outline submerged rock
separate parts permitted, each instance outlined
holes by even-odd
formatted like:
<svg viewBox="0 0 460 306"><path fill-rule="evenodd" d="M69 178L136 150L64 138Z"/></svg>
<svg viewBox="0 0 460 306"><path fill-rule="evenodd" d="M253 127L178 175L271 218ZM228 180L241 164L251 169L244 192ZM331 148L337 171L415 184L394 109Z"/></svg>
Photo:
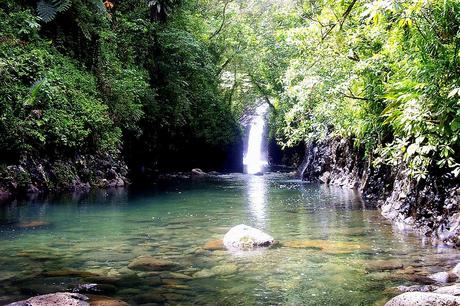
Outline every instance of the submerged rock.
<svg viewBox="0 0 460 306"><path fill-rule="evenodd" d="M156 258L149 256L140 256L132 261L128 266L128 268L132 270L145 271L159 271L168 270L175 267L177 265L176 264L168 260L167 260Z"/></svg>
<svg viewBox="0 0 460 306"><path fill-rule="evenodd" d="M408 281L413 283L417 283L425 285L431 285L437 282L423 275L407 273L403 270L397 272L391 271L380 272L376 272L369 274L370 277L375 280L396 281Z"/></svg>
<svg viewBox="0 0 460 306"><path fill-rule="evenodd" d="M217 250L221 250L225 249L224 243L222 239L217 239L219 240L213 240L206 243L203 247L203 249L212 251Z"/></svg>
<svg viewBox="0 0 460 306"><path fill-rule="evenodd" d="M98 288L98 284L92 283L88 283L90 284L80 284L71 290L76 293L85 293L94 292L98 292L101 290Z"/></svg>
<svg viewBox="0 0 460 306"><path fill-rule="evenodd" d="M214 267L210 269L204 269L195 273L193 276L195 278L207 278L217 276L223 276L233 274L237 272L238 271L238 267L234 264L226 264L222 265L219 265Z"/></svg>
<svg viewBox="0 0 460 306"><path fill-rule="evenodd" d="M133 297L134 301L139 304L154 303L163 303L165 302L165 298L164 295L157 292L148 292L150 293L145 293L137 295Z"/></svg>
<svg viewBox="0 0 460 306"><path fill-rule="evenodd" d="M317 250L322 251L333 254L344 254L351 253L357 250L362 250L368 247L365 245L352 242L331 241L325 240L299 240L297 241L287 241L283 243L283 246L291 248L301 248Z"/></svg>
<svg viewBox="0 0 460 306"><path fill-rule="evenodd" d="M191 170L191 175L193 176L197 176L202 177L207 176L207 173L202 170L198 168L195 168Z"/></svg>
<svg viewBox="0 0 460 306"><path fill-rule="evenodd" d="M212 268L211 271L217 275L228 275L233 274L237 272L238 268L235 264L226 264L222 265L219 265Z"/></svg>
<svg viewBox="0 0 460 306"><path fill-rule="evenodd" d="M36 282L30 281L26 281L18 285L18 288L21 294L25 296L32 296L43 295L58 292L67 292L68 287L61 283ZM79 293L78 291L74 293Z"/></svg>
<svg viewBox="0 0 460 306"><path fill-rule="evenodd" d="M90 306L129 306L129 304L121 300L116 299L105 296L95 295L88 295L88 296L90 300Z"/></svg>
<svg viewBox="0 0 460 306"><path fill-rule="evenodd" d="M202 270L197 272L192 276L195 278L207 278L215 276L215 274L209 269L204 269Z"/></svg>
<svg viewBox="0 0 460 306"><path fill-rule="evenodd" d="M451 295L445 294L422 292L408 292L397 296L393 298L384 305L387 306L411 306L415 305L420 306L434 306L438 305L449 306L456 306L460 305L460 297L455 296Z"/></svg>
<svg viewBox="0 0 460 306"><path fill-rule="evenodd" d="M163 279L173 279L184 280L188 280L192 279L192 277L188 275L182 273L174 272L164 272L166 273L161 273L160 276Z"/></svg>
<svg viewBox="0 0 460 306"><path fill-rule="evenodd" d="M43 272L43 275L49 277L85 277L100 276L97 274L92 272L69 269L61 269L63 270L51 271L47 271Z"/></svg>
<svg viewBox="0 0 460 306"><path fill-rule="evenodd" d="M224 245L229 249L234 249L247 250L259 247L267 247L272 246L275 242L273 237L255 228L242 224L240 224L230 229L225 235L223 241Z"/></svg>
<svg viewBox="0 0 460 306"><path fill-rule="evenodd" d="M22 301L11 303L6 306L44 306L55 305L78 306L91 306L88 302L89 298L84 295L76 293L67 293L59 292L55 293L37 296Z"/></svg>
<svg viewBox="0 0 460 306"><path fill-rule="evenodd" d="M403 269L403 265L399 260L393 259L389 259L387 260L378 260L370 261L366 263L366 270L369 271L389 271Z"/></svg>
<svg viewBox="0 0 460 306"><path fill-rule="evenodd" d="M458 276L456 274L449 272L438 272L427 277L439 283L448 283L453 282L458 279Z"/></svg>
<svg viewBox="0 0 460 306"><path fill-rule="evenodd" d="M103 294L107 294L115 292L118 290L116 286L109 284L103 284L89 283L87 284L80 284L76 286L76 287L72 289L72 292L85 294L90 293Z"/></svg>
<svg viewBox="0 0 460 306"><path fill-rule="evenodd" d="M21 228L26 229L42 227L50 225L50 223L45 221L39 220L32 220L30 221L24 221L18 224L18 227Z"/></svg>

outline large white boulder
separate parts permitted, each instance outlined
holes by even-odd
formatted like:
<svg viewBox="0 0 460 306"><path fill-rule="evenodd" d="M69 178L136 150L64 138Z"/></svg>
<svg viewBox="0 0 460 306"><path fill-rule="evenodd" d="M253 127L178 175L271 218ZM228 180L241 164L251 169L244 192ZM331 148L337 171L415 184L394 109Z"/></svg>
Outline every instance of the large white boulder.
<svg viewBox="0 0 460 306"><path fill-rule="evenodd" d="M268 247L274 244L275 242L274 238L258 229L242 224L232 227L224 236L223 242L226 248L230 249L249 250L254 248L263 247Z"/></svg>
<svg viewBox="0 0 460 306"><path fill-rule="evenodd" d="M460 284L456 283L458 284L456 284L449 286L442 287L435 290L434 293L447 294L458 296L460 295Z"/></svg>
<svg viewBox="0 0 460 306"><path fill-rule="evenodd" d="M445 306L460 306L460 297L455 296L447 294L434 293L428 292L408 292L397 296L393 298L384 305L387 306L436 306L440 305Z"/></svg>
<svg viewBox="0 0 460 306"><path fill-rule="evenodd" d="M84 295L76 293L59 292L55 293L37 296L22 301L11 303L6 306L46 306L55 305L78 306L90 306L89 301L88 303L89 298Z"/></svg>

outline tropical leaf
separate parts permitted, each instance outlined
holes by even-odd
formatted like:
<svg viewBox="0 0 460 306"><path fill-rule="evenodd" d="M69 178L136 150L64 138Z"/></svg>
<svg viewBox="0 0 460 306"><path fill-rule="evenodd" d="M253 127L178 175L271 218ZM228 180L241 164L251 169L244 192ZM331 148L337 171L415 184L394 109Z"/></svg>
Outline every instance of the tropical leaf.
<svg viewBox="0 0 460 306"><path fill-rule="evenodd" d="M37 3L37 9L39 17L46 23L51 21L55 18L57 13L66 11L67 10L71 7L71 0L39 0Z"/></svg>
<svg viewBox="0 0 460 306"><path fill-rule="evenodd" d="M40 0L37 4L37 9L39 17L45 22L49 22L54 19L57 13L57 11L55 7L49 2L44 0Z"/></svg>
<svg viewBox="0 0 460 306"><path fill-rule="evenodd" d="M31 87L29 91L30 92L29 97L25 100L24 104L27 105L34 105L38 97L38 95L42 87L46 80L47 79L42 79L35 82L34 83Z"/></svg>

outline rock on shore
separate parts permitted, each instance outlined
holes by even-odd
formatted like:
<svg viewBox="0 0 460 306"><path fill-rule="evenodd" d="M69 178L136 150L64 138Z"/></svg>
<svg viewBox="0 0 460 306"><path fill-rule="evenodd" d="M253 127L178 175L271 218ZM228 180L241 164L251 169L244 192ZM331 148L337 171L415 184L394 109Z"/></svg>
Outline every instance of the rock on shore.
<svg viewBox="0 0 460 306"><path fill-rule="evenodd" d="M47 158L25 157L20 159L16 164L8 165L0 169L0 176L4 179L0 181L0 198L4 198L16 194L27 194L31 195L51 191L86 191L93 187L104 188L123 187L130 181L127 178L128 172L128 168L120 155L105 153L107 154L82 155L78 155L71 158L61 158L55 159Z"/></svg>
<svg viewBox="0 0 460 306"><path fill-rule="evenodd" d="M460 305L460 284L453 284L453 285L441 287L437 286L427 285L399 286L397 289L404 293L395 297L386 303L385 306L406 306L418 305L422 306L441 305L447 306L454 305ZM440 272L430 275L429 278L434 280L439 284L455 281L458 277L458 274L460 270L460 263L449 271L445 272Z"/></svg>
<svg viewBox="0 0 460 306"><path fill-rule="evenodd" d="M32 297L26 300L15 302L5 306L48 306L52 305L61 306L128 306L129 304L123 301L104 296L96 295L85 295L77 293L61 292L54 293Z"/></svg>
<svg viewBox="0 0 460 306"><path fill-rule="evenodd" d="M71 293L60 292L56 293L48 294L33 297L26 300L15 302L5 306L44 306L55 305L78 306L89 306L88 297L84 295L76 293Z"/></svg>
<svg viewBox="0 0 460 306"><path fill-rule="evenodd" d="M408 292L397 296L392 299L385 304L385 306L415 306L413 305L422 306L433 306L437 305L450 306L456 306L460 305L460 297L455 296L447 294L434 293L430 292Z"/></svg>

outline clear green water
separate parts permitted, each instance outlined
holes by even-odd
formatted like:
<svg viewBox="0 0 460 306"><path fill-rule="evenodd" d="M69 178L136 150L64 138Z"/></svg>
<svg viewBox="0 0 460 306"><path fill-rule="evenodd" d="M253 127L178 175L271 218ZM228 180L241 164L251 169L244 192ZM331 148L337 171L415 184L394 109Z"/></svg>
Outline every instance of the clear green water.
<svg viewBox="0 0 460 306"><path fill-rule="evenodd" d="M234 175L206 181L200 180L170 183L165 187L147 191L131 190L98 191L85 195L71 195L45 200L34 200L4 204L0 208L0 305L37 294L73 289L79 284L94 283L106 284L104 295L120 298L133 305L147 304L248 305L258 304L283 305L380 305L396 294L391 288L398 285L414 283L413 275L421 276L446 269L458 261L460 257L456 251L427 245L416 235L399 230L380 217L379 212L365 205L357 194L349 190L305 183L280 175L251 176ZM254 226L274 236L280 243L279 247L262 251L234 254L225 250L205 250L203 246L210 241L221 238L231 227L241 223ZM145 255L171 260L178 265L172 275L168 272L142 272L130 270L127 266L134 258ZM23 228L29 221L45 221L49 225ZM392 270L388 267L400 264L404 267Z"/></svg>

